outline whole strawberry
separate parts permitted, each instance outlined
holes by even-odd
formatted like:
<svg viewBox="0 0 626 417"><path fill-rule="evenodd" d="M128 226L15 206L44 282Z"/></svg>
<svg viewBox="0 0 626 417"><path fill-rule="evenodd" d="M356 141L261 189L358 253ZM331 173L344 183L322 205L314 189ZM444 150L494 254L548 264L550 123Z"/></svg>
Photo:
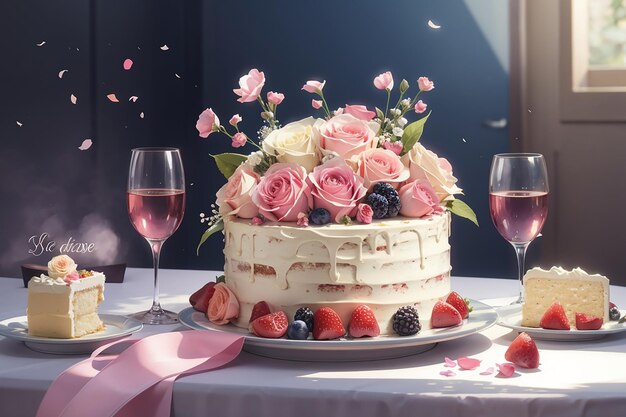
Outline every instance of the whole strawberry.
<svg viewBox="0 0 626 417"><path fill-rule="evenodd" d="M513 341L505 353L505 359L510 362L522 367L531 369L538 368L539 364L539 352L535 343L527 333L522 332Z"/></svg>
<svg viewBox="0 0 626 417"><path fill-rule="evenodd" d="M355 338L363 337L364 336L375 337L380 335L380 329L374 313L371 308L366 305L359 305L352 312L349 324L349 335Z"/></svg>
<svg viewBox="0 0 626 417"><path fill-rule="evenodd" d="M189 302L194 309L201 312L206 313L208 309L209 302L215 291L214 287L216 284L216 282L209 282L203 286L203 287L192 294L189 299Z"/></svg>
<svg viewBox="0 0 626 417"><path fill-rule="evenodd" d="M459 312L456 308L449 304L440 300L438 300L434 306L432 311L431 320L431 326L434 328L439 328L455 326L462 322L462 318Z"/></svg>
<svg viewBox="0 0 626 417"><path fill-rule="evenodd" d="M313 336L315 340L326 340L335 339L344 336L346 332L340 317L335 311L328 307L322 307L315 312L314 317Z"/></svg>
<svg viewBox="0 0 626 417"><path fill-rule="evenodd" d="M570 325L564 309L561 303L556 300L546 311L542 317L540 323L540 327L545 329L562 330L570 330Z"/></svg>
<svg viewBox="0 0 626 417"><path fill-rule="evenodd" d="M470 312L472 309L470 305L469 300L462 298L457 292L453 291L446 297L446 302L456 308L460 315L463 320L468 317Z"/></svg>

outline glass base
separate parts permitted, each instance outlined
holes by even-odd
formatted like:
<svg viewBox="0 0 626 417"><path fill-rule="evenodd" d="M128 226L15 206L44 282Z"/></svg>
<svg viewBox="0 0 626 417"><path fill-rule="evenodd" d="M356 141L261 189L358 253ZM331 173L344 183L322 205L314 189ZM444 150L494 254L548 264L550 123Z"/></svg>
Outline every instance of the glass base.
<svg viewBox="0 0 626 417"><path fill-rule="evenodd" d="M133 318L140 321L144 324L154 325L177 324L178 322L178 314L173 312L161 309L158 310L153 309L141 312L129 315L128 317Z"/></svg>
<svg viewBox="0 0 626 417"><path fill-rule="evenodd" d="M524 300L521 294L516 300L510 303L510 305L520 305L524 303Z"/></svg>

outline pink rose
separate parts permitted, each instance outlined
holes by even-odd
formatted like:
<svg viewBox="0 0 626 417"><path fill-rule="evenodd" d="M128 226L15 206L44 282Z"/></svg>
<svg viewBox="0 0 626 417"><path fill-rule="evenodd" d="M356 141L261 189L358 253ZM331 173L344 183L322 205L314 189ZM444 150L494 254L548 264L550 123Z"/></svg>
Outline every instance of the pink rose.
<svg viewBox="0 0 626 417"><path fill-rule="evenodd" d="M216 115L211 108L208 108L199 115L199 118L196 124L196 128L199 132L199 136L203 138L207 138L210 134L218 130L220 125L219 119Z"/></svg>
<svg viewBox="0 0 626 417"><path fill-rule="evenodd" d="M400 214L406 217L418 218L433 214L439 202L439 199L429 182L425 180L416 180L406 184L400 188L399 195L401 203Z"/></svg>
<svg viewBox="0 0 626 417"><path fill-rule="evenodd" d="M428 77L419 77L417 81L420 91L429 91L435 88L434 86L434 82L430 81Z"/></svg>
<svg viewBox="0 0 626 417"><path fill-rule="evenodd" d="M220 213L224 216L236 215L241 218L252 218L258 215L258 208L252 201L252 193L257 186L260 180L259 176L248 164L241 164L229 178L227 183L218 190L216 202L219 208Z"/></svg>
<svg viewBox="0 0 626 417"><path fill-rule="evenodd" d="M339 224L344 216L353 217L355 216L357 204L363 199L367 191L363 184L363 180L355 174L353 170L349 167L343 159L339 158L333 158L322 165L315 167L308 177L307 181L310 190L309 205L313 208L323 208L329 211L331 217Z"/></svg>
<svg viewBox="0 0 626 417"><path fill-rule="evenodd" d="M364 186L371 189L375 183L382 182L389 182L395 189L409 177L409 171L402 163L399 157L392 151L380 148L376 148L365 151L358 156L357 163L357 174L361 176L364 180Z"/></svg>
<svg viewBox="0 0 626 417"><path fill-rule="evenodd" d="M57 255L51 259L48 263L48 276L54 279L63 278L77 270L77 266L73 259L67 255Z"/></svg>
<svg viewBox="0 0 626 417"><path fill-rule="evenodd" d="M270 221L296 222L298 213L301 212L308 212L309 208L308 201L308 186L306 182L307 175L306 169L301 166L291 163L276 163L271 166L252 193L252 200L259 208L259 213Z"/></svg>
<svg viewBox="0 0 626 417"><path fill-rule="evenodd" d="M439 197L439 201L450 200L454 200L454 194L462 193L462 190L456 184L457 180L452 173L452 167L448 161L443 158L439 158L435 153L427 149L418 141L409 152L402 156L402 162L409 168L410 174L409 180L423 179L429 182Z"/></svg>
<svg viewBox="0 0 626 417"><path fill-rule="evenodd" d="M403 149L403 143L400 141L393 142L389 141L385 141L382 146L385 149L390 150L396 154L396 155L400 155Z"/></svg>
<svg viewBox="0 0 626 417"><path fill-rule="evenodd" d="M271 91L267 93L267 101L273 104L278 105L283 101L285 97L284 94Z"/></svg>
<svg viewBox="0 0 626 417"><path fill-rule="evenodd" d="M427 104L425 103L421 100L419 100L415 105L415 112L419 114L424 112L427 108Z"/></svg>
<svg viewBox="0 0 626 417"><path fill-rule="evenodd" d="M345 105L344 112L353 116L358 119L363 120L368 122L372 120L376 116L375 112L367 110L366 106L362 105Z"/></svg>
<svg viewBox="0 0 626 417"><path fill-rule="evenodd" d="M312 107L315 109L320 109L322 107L323 103L323 101L321 100L317 100L313 99L311 102Z"/></svg>
<svg viewBox="0 0 626 417"><path fill-rule="evenodd" d="M348 159L367 150L375 148L377 143L376 136L379 127L378 123L361 120L349 114L342 114L325 121L320 127L320 148L327 154L335 154L345 159Z"/></svg>
<svg viewBox="0 0 626 417"><path fill-rule="evenodd" d="M376 77L375 78L373 82L376 88L380 90L392 90L394 85L393 77L391 73L392 72L387 71L387 72L380 74Z"/></svg>
<svg viewBox="0 0 626 417"><path fill-rule="evenodd" d="M231 142L232 147L237 148L241 147L245 145L247 141L246 135L243 133L239 132L235 134L234 134L232 138L232 144Z"/></svg>
<svg viewBox="0 0 626 417"><path fill-rule="evenodd" d="M68 284L70 284L74 281L76 281L80 279L80 276L78 272L77 271L73 271L69 273L62 279Z"/></svg>
<svg viewBox="0 0 626 417"><path fill-rule="evenodd" d="M242 103L255 101L260 94L265 82L265 78L264 73L259 71L256 69L251 69L248 74L241 77L239 81L240 89L233 89L233 92L241 97L237 101Z"/></svg>
<svg viewBox="0 0 626 417"><path fill-rule="evenodd" d="M367 204L362 203L357 206L357 213L356 217L358 221L364 224L369 224L372 222L373 216L373 210L371 206Z"/></svg>
<svg viewBox="0 0 626 417"><path fill-rule="evenodd" d="M231 319L237 318L239 314L239 304L237 298L233 293L224 283L220 282L213 287L215 291L209 302L207 312L207 316L210 321L216 324L221 325L229 323Z"/></svg>
<svg viewBox="0 0 626 417"><path fill-rule="evenodd" d="M302 90L304 90L310 93L320 94L322 91L325 84L325 81L321 82L313 80L310 80L306 82L306 83L302 88Z"/></svg>
<svg viewBox="0 0 626 417"><path fill-rule="evenodd" d="M234 114L229 121L229 124L235 127L236 127L238 123L242 121L242 117L238 114Z"/></svg>

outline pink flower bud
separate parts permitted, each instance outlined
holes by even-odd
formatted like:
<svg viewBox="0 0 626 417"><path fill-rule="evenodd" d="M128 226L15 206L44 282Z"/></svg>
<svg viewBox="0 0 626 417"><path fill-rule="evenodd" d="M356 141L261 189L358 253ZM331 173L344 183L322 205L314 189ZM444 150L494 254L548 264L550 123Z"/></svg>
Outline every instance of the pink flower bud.
<svg viewBox="0 0 626 417"><path fill-rule="evenodd" d="M415 112L419 114L419 113L423 113L427 108L427 104L425 103L421 100L419 100L415 105Z"/></svg>
<svg viewBox="0 0 626 417"><path fill-rule="evenodd" d="M284 99L284 94L271 91L267 93L267 100L271 103L277 105L279 105Z"/></svg>
<svg viewBox="0 0 626 417"><path fill-rule="evenodd" d="M257 216L256 216L252 218L251 221L252 224L258 226L263 224L264 223L263 219Z"/></svg>
<svg viewBox="0 0 626 417"><path fill-rule="evenodd" d="M307 214L303 212L299 212L297 216L297 225L303 227L307 227L309 226L309 222Z"/></svg>
<svg viewBox="0 0 626 417"><path fill-rule="evenodd" d="M400 155L403 149L403 145L402 142L398 141L394 142L389 141L385 141L382 146L385 149L391 150L393 152L397 155Z"/></svg>
<svg viewBox="0 0 626 417"><path fill-rule="evenodd" d="M321 108L323 104L322 100L315 100L313 99L311 103L312 107L315 109L319 109Z"/></svg>
<svg viewBox="0 0 626 417"><path fill-rule="evenodd" d="M434 82L430 81L428 77L421 77L417 80L419 88L422 91L429 91L435 88L434 86Z"/></svg>
<svg viewBox="0 0 626 417"><path fill-rule="evenodd" d="M232 147L237 148L241 147L245 145L247 140L246 136L244 133L238 132L232 138L232 144L231 142Z"/></svg>
<svg viewBox="0 0 626 417"><path fill-rule="evenodd" d="M357 221L358 221L364 224L369 224L372 222L373 214L373 209L367 204L362 203L357 206L357 213L356 217Z"/></svg>
<svg viewBox="0 0 626 417"><path fill-rule="evenodd" d="M211 108L208 108L199 115L199 118L196 124L196 128L199 132L199 136L203 138L207 138L210 134L218 130L220 125L219 119L216 115Z"/></svg>
<svg viewBox="0 0 626 417"><path fill-rule="evenodd" d="M238 123L242 121L242 117L238 114L234 114L229 121L229 124L235 127L236 127Z"/></svg>
<svg viewBox="0 0 626 417"><path fill-rule="evenodd" d="M304 90L310 93L320 94L322 91L325 84L325 81L321 82L313 80L310 80L306 82L306 83L302 88L302 90Z"/></svg>
<svg viewBox="0 0 626 417"><path fill-rule="evenodd" d="M391 73L392 72L387 71L387 72L380 74L376 77L375 78L373 82L376 88L380 90L392 90L394 85L393 77Z"/></svg>

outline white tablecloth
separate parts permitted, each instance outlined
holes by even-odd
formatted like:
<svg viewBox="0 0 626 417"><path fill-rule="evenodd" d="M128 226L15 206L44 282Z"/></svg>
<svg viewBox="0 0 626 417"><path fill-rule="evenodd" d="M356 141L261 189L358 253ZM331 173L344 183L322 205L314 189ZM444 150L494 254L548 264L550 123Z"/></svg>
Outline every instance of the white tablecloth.
<svg viewBox="0 0 626 417"><path fill-rule="evenodd" d="M455 377L441 376L444 357L470 356L483 360L481 368L504 362L504 352L516 334L498 325L479 334L438 344L434 349L418 355L390 360L344 363L291 362L260 357L244 352L229 365L221 369L180 379L175 385L171 416L353 416L366 417L423 415L428 417L447 416L509 417L516 416L591 416L606 417L626 415L626 338L624 333L589 342L555 342L537 341L541 356L540 370L520 372L514 378L499 378L494 375L480 375L478 371L458 371ZM65 369L83 358L79 356L63 356L43 354L32 351L19 342L0 337L0 417L34 416L38 405L51 381ZM107 284L102 312L125 314L149 306L151 298L152 272L146 269L128 269L124 284ZM219 273L214 272L163 270L161 274L161 293L163 306L176 312L186 308L188 295ZM514 296L518 285L512 280L453 277L453 287L465 296L476 299L489 299ZM27 293L20 280L0 277L0 318L24 314ZM182 326L148 326L137 335L144 336L164 331L181 330ZM626 288L611 287L612 300L626 308Z"/></svg>

